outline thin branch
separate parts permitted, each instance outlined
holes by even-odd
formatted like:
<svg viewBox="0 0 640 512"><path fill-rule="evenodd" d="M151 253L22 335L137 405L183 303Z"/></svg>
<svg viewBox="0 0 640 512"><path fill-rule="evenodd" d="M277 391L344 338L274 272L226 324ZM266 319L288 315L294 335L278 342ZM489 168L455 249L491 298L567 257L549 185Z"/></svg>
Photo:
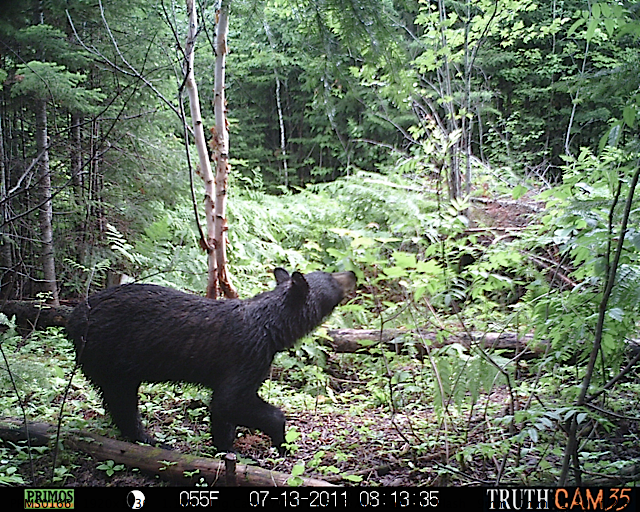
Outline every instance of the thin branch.
<svg viewBox="0 0 640 512"><path fill-rule="evenodd" d="M572 109L567 129L565 140L565 152L567 155L571 155L570 146L571 135L571 131L574 120L577 107L577 103L580 90L579 85L576 90L575 97L572 98ZM580 75L581 79L584 77L586 65L589 49L589 45L590 41L587 39Z"/></svg>
<svg viewBox="0 0 640 512"><path fill-rule="evenodd" d="M599 390L593 394L585 398L585 402L587 405L591 405L588 403L594 400L603 393L614 385L633 369L640 359L640 352L638 352L620 372L616 376L612 378Z"/></svg>
<svg viewBox="0 0 640 512"><path fill-rule="evenodd" d="M106 20L104 14L104 9L101 0L99 0L101 15L104 25L118 55L130 70L125 69L120 66L111 60L94 47L88 47L80 37L76 29L68 10L66 12L68 20L76 38L79 43L84 49L115 70L127 76L134 77L140 80L155 93L158 98L164 103L180 118L179 109L169 100L143 75L127 61L121 52ZM192 133L192 129L188 127L190 133Z"/></svg>

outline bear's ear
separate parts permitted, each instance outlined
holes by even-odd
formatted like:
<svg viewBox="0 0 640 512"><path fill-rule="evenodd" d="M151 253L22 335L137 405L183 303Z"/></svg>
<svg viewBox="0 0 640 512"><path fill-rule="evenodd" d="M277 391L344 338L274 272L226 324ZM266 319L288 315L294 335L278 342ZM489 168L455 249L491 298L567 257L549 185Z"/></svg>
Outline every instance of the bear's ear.
<svg viewBox="0 0 640 512"><path fill-rule="evenodd" d="M288 272L283 268L278 267L274 269L274 276L276 280L277 285L279 285L290 280L290 276Z"/></svg>
<svg viewBox="0 0 640 512"><path fill-rule="evenodd" d="M298 297L303 297L307 295L309 291L309 285L303 274L295 270L291 277L292 284L291 288L291 292Z"/></svg>

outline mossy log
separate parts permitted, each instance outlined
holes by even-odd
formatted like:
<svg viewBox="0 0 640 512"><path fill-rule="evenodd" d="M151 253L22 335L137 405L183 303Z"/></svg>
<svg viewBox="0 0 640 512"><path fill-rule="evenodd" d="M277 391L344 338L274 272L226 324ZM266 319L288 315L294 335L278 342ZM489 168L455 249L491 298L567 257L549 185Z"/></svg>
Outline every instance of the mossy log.
<svg viewBox="0 0 640 512"><path fill-rule="evenodd" d="M253 466L235 463L235 455L229 453L224 460L186 454L153 446L133 444L82 431L64 431L63 446L67 449L84 452L99 460L111 460L132 468L138 468L146 474L157 475L162 479L178 486L190 486L205 478L208 484L214 486L246 486L275 487L286 486L290 475ZM27 438L27 430L20 420L4 417L0 422L0 439L7 441L18 442ZM28 431L32 446L53 444L56 428L44 423L28 423ZM328 482L311 478L302 478L302 486L332 486Z"/></svg>

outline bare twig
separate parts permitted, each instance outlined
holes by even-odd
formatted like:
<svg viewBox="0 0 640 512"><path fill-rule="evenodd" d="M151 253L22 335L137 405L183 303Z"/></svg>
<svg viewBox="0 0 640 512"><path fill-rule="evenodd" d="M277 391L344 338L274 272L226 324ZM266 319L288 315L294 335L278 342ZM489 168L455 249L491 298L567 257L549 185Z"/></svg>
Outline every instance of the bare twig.
<svg viewBox="0 0 640 512"><path fill-rule="evenodd" d="M115 38L112 33L104 14L104 8L101 0L99 0L100 13L106 30L118 55L127 68L122 67L107 57L94 47L88 47L80 37L76 29L72 19L68 11L66 11L67 17L76 39L84 49L115 70L127 76L135 77L140 80L155 93L157 97L175 113L180 118L179 109L168 99L141 73L132 65L129 63L122 53ZM191 129L188 130L192 133Z"/></svg>

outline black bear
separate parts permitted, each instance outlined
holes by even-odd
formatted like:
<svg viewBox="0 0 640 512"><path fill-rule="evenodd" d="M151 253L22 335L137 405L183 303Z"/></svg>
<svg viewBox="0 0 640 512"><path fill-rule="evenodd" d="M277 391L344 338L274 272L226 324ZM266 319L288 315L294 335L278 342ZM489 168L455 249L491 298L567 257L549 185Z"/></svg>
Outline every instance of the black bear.
<svg viewBox="0 0 640 512"><path fill-rule="evenodd" d="M68 319L66 329L75 346L77 360L87 377L100 389L105 407L125 438L155 444L141 424L138 411L138 389L141 382L187 382L201 384L214 390L210 406L212 442L221 451L231 451L237 425L260 429L271 437L273 443L281 453L284 440L285 418L283 412L259 398L257 391L267 376L275 353L288 348L319 325L356 285L354 272L327 273L313 272L305 275L278 268L274 271L277 287L249 299L214 300L155 285L143 284L126 284L97 293L76 307Z"/></svg>

